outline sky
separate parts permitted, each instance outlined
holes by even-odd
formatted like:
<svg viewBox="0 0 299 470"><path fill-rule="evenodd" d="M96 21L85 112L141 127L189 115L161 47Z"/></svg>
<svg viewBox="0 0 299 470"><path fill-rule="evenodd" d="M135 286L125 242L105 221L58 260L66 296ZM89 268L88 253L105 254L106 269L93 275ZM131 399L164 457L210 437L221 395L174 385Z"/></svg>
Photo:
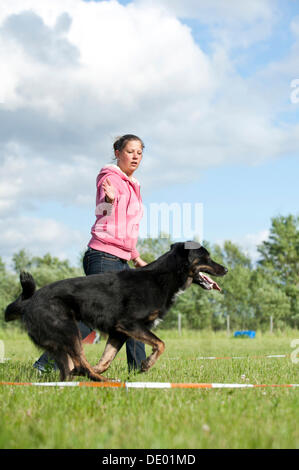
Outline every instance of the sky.
<svg viewBox="0 0 299 470"><path fill-rule="evenodd" d="M272 218L279 215L298 214L299 84L299 0L252 0L248 2L233 0L134 0L128 1L42 0L1 0L0 9L0 256L10 269L12 255L22 249L36 257L49 252L76 265L90 238L90 230L95 218L95 180L101 167L113 161L113 141L117 136L130 133L140 136L145 144L143 160L135 175L140 181L146 216L140 227L140 237L151 236L161 229L161 222L150 217L151 211L164 205L177 211L170 214L169 231L175 242L196 235L212 244L232 240L255 260L258 256L256 246L268 237ZM184 212L187 206L190 214L190 230L184 230ZM176 230L172 221L176 216L181 230Z"/></svg>

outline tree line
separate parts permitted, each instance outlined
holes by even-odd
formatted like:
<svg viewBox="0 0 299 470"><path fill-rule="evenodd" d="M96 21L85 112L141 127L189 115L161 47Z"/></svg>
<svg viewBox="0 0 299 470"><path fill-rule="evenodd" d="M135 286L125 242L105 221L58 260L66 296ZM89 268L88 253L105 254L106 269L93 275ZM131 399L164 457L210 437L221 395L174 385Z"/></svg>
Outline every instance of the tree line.
<svg viewBox="0 0 299 470"><path fill-rule="evenodd" d="M268 329L271 315L275 329L299 328L299 216L287 215L272 218L269 238L257 247L259 258L255 262L237 245L228 240L222 246L203 242L214 260L228 268L229 273L218 281L223 292L205 291L196 285L192 285L177 301L165 318L160 327L165 328L177 327L178 314L181 314L182 326L186 328L219 330L226 328L226 319L229 314L231 328L242 329ZM79 258L78 267L71 266L68 260L61 260L48 253L41 257L32 257L24 249L13 255L12 262L12 271L7 269L0 257L0 325L4 325L3 313L6 306L20 294L19 273L22 270L30 271L34 277L38 288L57 280L84 275L82 264L83 252ZM149 263L168 250L172 242L169 237L162 236L156 239L148 238L139 241L138 248L143 259Z"/></svg>

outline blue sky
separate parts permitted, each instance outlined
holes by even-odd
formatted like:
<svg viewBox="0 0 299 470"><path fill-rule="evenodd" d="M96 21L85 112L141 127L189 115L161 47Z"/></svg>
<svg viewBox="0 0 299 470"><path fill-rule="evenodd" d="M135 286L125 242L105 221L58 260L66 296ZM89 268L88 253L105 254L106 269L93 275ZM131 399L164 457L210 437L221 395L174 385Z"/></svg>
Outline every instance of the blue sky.
<svg viewBox="0 0 299 470"><path fill-rule="evenodd" d="M146 147L142 164L136 175L142 186L143 202L148 209L153 203L203 204L203 236L211 243L220 243L229 238L255 258L257 244L267 238L272 216L298 214L298 192L299 102L291 101L291 81L299 78L298 58L299 48L299 3L293 0L279 1L262 0L243 3L228 0L225 10L220 0L181 2L177 0L87 1L45 0L13 0L0 13L1 60L7 64L6 73L1 77L0 124L0 208L1 216L0 255L9 266L12 253L24 248L32 254L50 253L75 263L88 242L90 229L94 220L95 178L100 168L111 161L113 138L121 134L131 132L141 136Z"/></svg>

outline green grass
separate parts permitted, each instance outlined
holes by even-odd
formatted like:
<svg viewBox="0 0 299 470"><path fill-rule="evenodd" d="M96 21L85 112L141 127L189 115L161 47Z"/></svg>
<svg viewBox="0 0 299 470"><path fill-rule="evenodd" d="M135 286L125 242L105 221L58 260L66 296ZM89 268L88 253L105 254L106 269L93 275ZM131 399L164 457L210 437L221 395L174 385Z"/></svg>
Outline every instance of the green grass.
<svg viewBox="0 0 299 470"><path fill-rule="evenodd" d="M158 390L83 388L52 388L1 386L0 437L0 448L129 449L156 449L299 448L299 388L287 389L283 388L245 389ZM143 375L135 374L128 375L124 347L109 369L107 376L125 381L250 383L265 384L299 383L299 364L293 364L290 358L269 359L264 357L252 357L273 354L290 354L293 350L290 345L291 340L299 337L298 330L279 334L257 334L256 339L235 339L223 333L184 331L180 337L177 332L159 330L158 334L166 343L165 353L148 373ZM59 374L52 372L40 377L31 365L40 354L25 333L0 331L0 339L4 340L5 354L10 360L0 365L0 381L59 381ZM85 346L86 354L91 363L96 363L104 347L104 340L98 344ZM246 356L246 359L199 360L198 356Z"/></svg>

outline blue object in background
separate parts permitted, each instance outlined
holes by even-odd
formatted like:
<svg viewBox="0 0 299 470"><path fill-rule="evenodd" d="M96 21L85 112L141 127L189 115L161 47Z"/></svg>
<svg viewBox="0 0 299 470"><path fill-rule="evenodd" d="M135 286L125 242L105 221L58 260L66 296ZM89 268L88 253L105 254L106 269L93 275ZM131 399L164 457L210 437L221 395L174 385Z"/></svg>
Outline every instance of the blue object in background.
<svg viewBox="0 0 299 470"><path fill-rule="evenodd" d="M245 331L237 331L234 333L234 337L241 337L248 336L250 338L255 338L256 332L252 330L249 330Z"/></svg>

